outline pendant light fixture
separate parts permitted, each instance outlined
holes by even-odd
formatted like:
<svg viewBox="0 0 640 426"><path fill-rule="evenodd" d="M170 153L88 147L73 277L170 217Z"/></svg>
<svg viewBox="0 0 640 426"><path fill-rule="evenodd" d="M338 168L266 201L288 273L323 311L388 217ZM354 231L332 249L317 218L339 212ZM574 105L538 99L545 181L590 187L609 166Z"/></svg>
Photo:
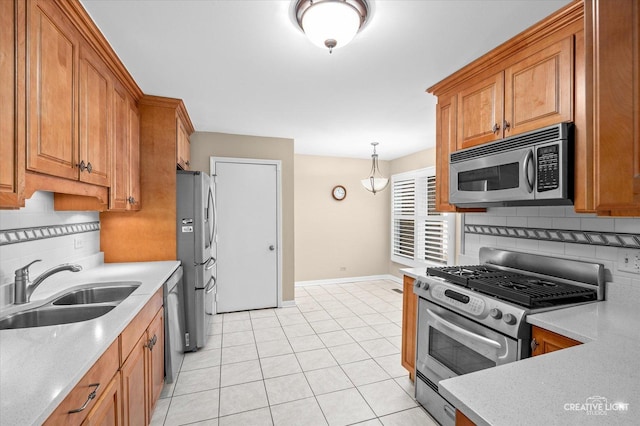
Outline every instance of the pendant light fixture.
<svg viewBox="0 0 640 426"><path fill-rule="evenodd" d="M365 189L373 193L374 195L378 192L384 190L387 186L389 182L388 178L383 177L379 170L378 161L378 156L376 152L376 146L380 143L376 142L372 142L371 144L373 147L372 161L372 165L369 177L361 180L361 182Z"/></svg>
<svg viewBox="0 0 640 426"><path fill-rule="evenodd" d="M295 0L294 13L296 22L312 43L320 47L328 48L330 53L336 48L342 47L350 42L366 23L370 16L370 7L367 0Z"/></svg>

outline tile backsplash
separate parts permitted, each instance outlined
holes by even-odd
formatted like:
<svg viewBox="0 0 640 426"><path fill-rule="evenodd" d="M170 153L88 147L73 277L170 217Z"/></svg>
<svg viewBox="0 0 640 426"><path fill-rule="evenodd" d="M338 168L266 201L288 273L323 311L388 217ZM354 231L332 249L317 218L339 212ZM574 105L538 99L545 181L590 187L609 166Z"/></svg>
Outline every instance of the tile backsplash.
<svg viewBox="0 0 640 426"><path fill-rule="evenodd" d="M607 284L605 292L605 299L616 303L637 305L640 301L640 275L619 270L623 253L633 249L635 253L640 253L631 243L640 241L640 218L610 218L587 214L576 214L572 207L555 206L551 207L517 207L491 208L485 213L467 213L464 217L465 228L478 232L463 232L461 237L463 244L459 251L458 264L477 264L479 260L479 249L483 246L600 263L604 265ZM554 241L555 230L573 231L572 236L583 235L594 240L569 242L573 237L569 235L561 241ZM614 236L610 244L603 244L597 237L610 235ZM521 235L500 235L515 228ZM631 248L619 247L624 246L627 239Z"/></svg>
<svg viewBox="0 0 640 426"><path fill-rule="evenodd" d="M19 229L42 228L53 227L57 225L84 224L90 223L93 230L87 231L87 226L65 227L64 232L57 231L60 235L39 239L0 245L0 308L12 302L12 288L15 270L37 259L43 259L30 268L31 278L36 277L47 269L62 263L74 263L95 262L96 257L100 255L99 212L63 212L55 211L53 205L53 193L45 192L36 192L26 203L25 207L18 210L0 210L0 231Z"/></svg>

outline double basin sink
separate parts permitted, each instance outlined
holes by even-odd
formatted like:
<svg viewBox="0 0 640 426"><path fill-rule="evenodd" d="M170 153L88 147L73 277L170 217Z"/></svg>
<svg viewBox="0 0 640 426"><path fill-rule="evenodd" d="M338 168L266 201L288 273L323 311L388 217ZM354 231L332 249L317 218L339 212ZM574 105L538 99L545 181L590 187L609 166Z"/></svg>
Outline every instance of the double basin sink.
<svg viewBox="0 0 640 426"><path fill-rule="evenodd" d="M25 310L0 318L0 330L47 326L65 324L85 321L97 318L109 312L130 295L142 284L136 281L122 281L124 282L99 283L84 285L83 288L72 290L56 297L51 301L39 307Z"/></svg>

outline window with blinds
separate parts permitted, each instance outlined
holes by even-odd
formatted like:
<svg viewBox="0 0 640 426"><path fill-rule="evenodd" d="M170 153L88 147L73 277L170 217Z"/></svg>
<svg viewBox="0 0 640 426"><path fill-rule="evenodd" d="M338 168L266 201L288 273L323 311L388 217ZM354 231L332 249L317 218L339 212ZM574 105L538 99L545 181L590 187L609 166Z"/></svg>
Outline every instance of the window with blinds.
<svg viewBox="0 0 640 426"><path fill-rule="evenodd" d="M391 247L392 261L413 267L431 264L446 265L453 259L454 247L455 218L454 214L440 213L435 210L435 195L436 191L435 168L427 168L391 176L392 206L392 226Z"/></svg>

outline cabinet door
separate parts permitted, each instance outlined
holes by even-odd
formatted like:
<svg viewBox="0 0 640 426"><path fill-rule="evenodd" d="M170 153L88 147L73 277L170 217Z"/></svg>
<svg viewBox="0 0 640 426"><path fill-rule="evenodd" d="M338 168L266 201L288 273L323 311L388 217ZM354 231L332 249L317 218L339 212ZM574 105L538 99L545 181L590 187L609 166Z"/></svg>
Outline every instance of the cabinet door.
<svg viewBox="0 0 640 426"><path fill-rule="evenodd" d="M409 371L411 380L414 380L415 376L416 337L417 307L417 297L413 292L414 279L404 275L403 284L403 304L402 327L402 366Z"/></svg>
<svg viewBox="0 0 640 426"><path fill-rule="evenodd" d="M100 398L83 423L82 426L117 426L121 425L121 386L120 373L118 372L109 384Z"/></svg>
<svg viewBox="0 0 640 426"><path fill-rule="evenodd" d="M580 342L539 327L533 326L532 329L532 338L536 345L532 353L532 356L536 356L567 348L581 344Z"/></svg>
<svg viewBox="0 0 640 426"><path fill-rule="evenodd" d="M84 166L80 166L79 180L88 183L104 186L110 186L110 153L111 149L110 138L111 129L109 128L111 103L111 76L105 63L92 52L92 48L83 42L80 47L79 72L79 96L78 100L79 112L79 160Z"/></svg>
<svg viewBox="0 0 640 426"><path fill-rule="evenodd" d="M128 145L129 167L128 201L127 210L141 210L140 175L140 119L138 109L134 102L130 101L129 104L128 115L129 119L128 126Z"/></svg>
<svg viewBox="0 0 640 426"><path fill-rule="evenodd" d="M177 164L184 170L190 170L190 144L189 135L184 126L181 119L178 117L176 118L177 140Z"/></svg>
<svg viewBox="0 0 640 426"><path fill-rule="evenodd" d="M126 210L128 204L129 190L129 147L128 143L129 135L129 110L127 94L124 89L120 85L116 83L113 90L113 144L112 153L113 163L111 180L110 201L109 206L110 210Z"/></svg>
<svg viewBox="0 0 640 426"><path fill-rule="evenodd" d="M18 123L24 121L24 75L19 70L19 66L23 72L25 52L18 47L24 47L24 25L20 18L24 16L24 3L6 0L0 2L0 53L0 84L0 147L0 207L20 207L23 203L21 198L24 185L24 133ZM15 23L23 24L18 32Z"/></svg>
<svg viewBox="0 0 640 426"><path fill-rule="evenodd" d="M40 0L31 2L28 41L29 50L28 91L27 169L34 171L76 180L79 172L76 166L78 160L76 122L76 105L75 98L77 87L75 78L78 67L78 35L70 22L54 2Z"/></svg>
<svg viewBox="0 0 640 426"><path fill-rule="evenodd" d="M590 83L588 89L593 101L593 123L594 165L595 208L601 215L640 216L640 3L636 1L593 1L585 2L588 13L588 21L585 29L589 40L588 46L593 48L593 63L589 64L587 77Z"/></svg>
<svg viewBox="0 0 640 426"><path fill-rule="evenodd" d="M148 350L149 364L149 401L148 405L149 409L149 417L150 419L156 402L160 396L164 383L164 308L160 310L150 325L148 331L148 339L153 342Z"/></svg>
<svg viewBox="0 0 640 426"><path fill-rule="evenodd" d="M138 425L145 426L148 422L147 384L146 367L146 353L147 333L145 332L136 343L133 349L129 354L121 369L122 375L122 395L123 417L123 425Z"/></svg>
<svg viewBox="0 0 640 426"><path fill-rule="evenodd" d="M502 138L503 96L503 73L501 72L495 75L480 81L475 82L460 91L458 95L457 148L462 149Z"/></svg>
<svg viewBox="0 0 640 426"><path fill-rule="evenodd" d="M505 117L503 123L505 137L533 130L558 123L572 120L573 116L573 35L544 49L533 54L527 53L523 54L524 58L505 70Z"/></svg>
<svg viewBox="0 0 640 426"><path fill-rule="evenodd" d="M445 212L456 211L455 207L449 204L449 165L450 153L456 150L456 96L444 96L438 98L438 104L436 108L436 207L438 211Z"/></svg>

